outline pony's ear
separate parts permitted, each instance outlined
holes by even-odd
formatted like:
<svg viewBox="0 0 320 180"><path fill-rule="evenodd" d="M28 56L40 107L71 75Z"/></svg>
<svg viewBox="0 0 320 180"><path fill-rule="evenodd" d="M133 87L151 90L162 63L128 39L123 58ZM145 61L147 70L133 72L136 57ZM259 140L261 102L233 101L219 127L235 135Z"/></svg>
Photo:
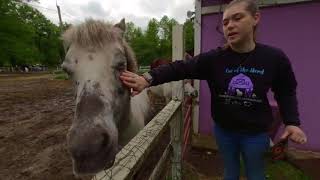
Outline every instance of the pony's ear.
<svg viewBox="0 0 320 180"><path fill-rule="evenodd" d="M133 72L135 72L136 73L138 69L137 62L134 54L133 51L129 45L124 41L123 43L126 57L127 59L127 70Z"/></svg>
<svg viewBox="0 0 320 180"><path fill-rule="evenodd" d="M120 22L114 25L114 27L118 28L122 31L122 35L126 30L126 25L124 17Z"/></svg>

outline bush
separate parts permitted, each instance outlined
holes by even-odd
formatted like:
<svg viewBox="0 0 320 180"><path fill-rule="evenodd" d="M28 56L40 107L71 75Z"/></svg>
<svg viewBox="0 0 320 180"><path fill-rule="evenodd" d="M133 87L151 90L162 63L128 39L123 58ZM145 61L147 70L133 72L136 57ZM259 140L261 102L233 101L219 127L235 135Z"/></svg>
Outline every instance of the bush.
<svg viewBox="0 0 320 180"><path fill-rule="evenodd" d="M55 74L55 79L68 80L69 78L69 76L65 73L61 73L59 74Z"/></svg>
<svg viewBox="0 0 320 180"><path fill-rule="evenodd" d="M66 73L62 70L57 70L53 71L53 74L57 75L61 74L65 74Z"/></svg>

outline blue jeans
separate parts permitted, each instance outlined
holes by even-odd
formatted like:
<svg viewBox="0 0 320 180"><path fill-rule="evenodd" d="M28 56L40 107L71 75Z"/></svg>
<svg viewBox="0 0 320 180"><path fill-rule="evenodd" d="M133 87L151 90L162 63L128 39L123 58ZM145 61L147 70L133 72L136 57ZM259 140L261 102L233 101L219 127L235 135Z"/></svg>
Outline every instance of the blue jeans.
<svg viewBox="0 0 320 180"><path fill-rule="evenodd" d="M215 124L214 131L219 151L222 155L223 160L224 164L224 180L239 180L240 172L240 155L241 155L245 165L246 175L248 180L265 180L264 167L264 153L268 150L269 144L269 136L265 133L254 135L250 135L238 133L227 131Z"/></svg>

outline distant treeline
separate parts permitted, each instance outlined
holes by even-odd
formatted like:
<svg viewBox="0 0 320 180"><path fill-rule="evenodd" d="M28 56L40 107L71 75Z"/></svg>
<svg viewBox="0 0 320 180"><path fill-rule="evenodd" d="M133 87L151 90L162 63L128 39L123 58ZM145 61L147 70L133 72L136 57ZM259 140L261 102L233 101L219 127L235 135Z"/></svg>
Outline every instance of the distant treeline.
<svg viewBox="0 0 320 180"><path fill-rule="evenodd" d="M60 39L61 29L49 20L39 11L25 3L19 0L0 0L0 66L21 66L39 64L46 66L56 66L60 64L64 57L64 51L62 43ZM172 48L172 26L178 23L175 19L171 19L167 16L163 16L159 21L155 19L151 19L148 24L146 30L143 30L131 22L127 22L127 30L125 36L127 40L135 52L140 65L149 65L154 59L161 58L171 58ZM190 20L186 20L185 24L186 49L193 49L193 22ZM66 29L71 24L64 24L62 29Z"/></svg>

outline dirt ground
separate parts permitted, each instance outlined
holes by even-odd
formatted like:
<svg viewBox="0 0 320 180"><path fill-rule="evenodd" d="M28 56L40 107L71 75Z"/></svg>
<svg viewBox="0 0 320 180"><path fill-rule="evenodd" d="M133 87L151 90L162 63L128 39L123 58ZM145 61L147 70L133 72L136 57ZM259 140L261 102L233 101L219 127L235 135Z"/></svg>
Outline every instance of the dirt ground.
<svg viewBox="0 0 320 180"><path fill-rule="evenodd" d="M222 180L223 174L222 158L215 152L209 150L201 149L197 149L191 148L189 147L185 157L183 165L184 165L184 179L187 180Z"/></svg>
<svg viewBox="0 0 320 180"><path fill-rule="evenodd" d="M53 76L46 74L19 74L21 75L12 74L8 75L0 74L0 152L1 156L0 161L0 179L8 180L11 179L41 180L66 179L70 180L75 179L72 173L72 165L66 149L66 134L71 122L74 106L72 88L70 81L58 80L53 80Z"/></svg>

